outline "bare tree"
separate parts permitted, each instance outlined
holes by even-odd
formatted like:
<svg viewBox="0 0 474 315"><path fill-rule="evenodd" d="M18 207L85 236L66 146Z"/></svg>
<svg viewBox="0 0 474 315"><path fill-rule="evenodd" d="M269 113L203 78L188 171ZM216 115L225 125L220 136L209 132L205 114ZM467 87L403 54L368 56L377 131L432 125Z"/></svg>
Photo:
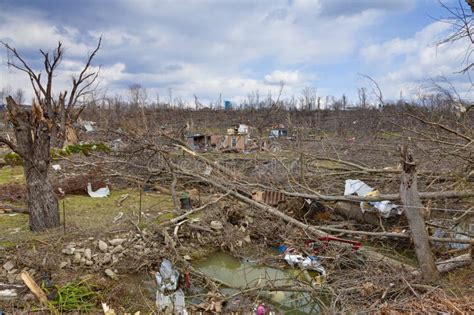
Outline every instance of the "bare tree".
<svg viewBox="0 0 474 315"><path fill-rule="evenodd" d="M343 94L341 99L342 107L343 110L346 110L347 105L348 101L347 103L347 98L345 94Z"/></svg>
<svg viewBox="0 0 474 315"><path fill-rule="evenodd" d="M446 5L443 1L439 1L440 5L449 13L449 16L441 20L451 25L452 29L451 33L445 38L437 43L440 45L459 41L461 40L466 41L467 45L464 61L464 67L458 73L468 73L474 65L474 62L470 61L474 52L474 31L473 18L472 14L469 14L469 11L473 12L474 5L472 0L465 0L466 3L470 8L465 7L461 0L458 0L455 6Z"/></svg>
<svg viewBox="0 0 474 315"><path fill-rule="evenodd" d="M17 104L24 104L25 100L24 91L20 88L16 90L13 97Z"/></svg>
<svg viewBox="0 0 474 315"><path fill-rule="evenodd" d="M34 231L40 231L59 226L60 222L58 204L58 200L48 175L51 161L51 146L60 142L64 142L64 137L66 124L77 118L81 111L73 110L80 97L90 92L99 73L90 70L90 66L93 59L100 47L101 39L99 39L97 46L93 52L89 55L84 67L77 77L73 77L71 89L69 96L67 91L62 92L56 97L53 88L53 83L56 72L63 56L63 48L60 42L52 54L40 50L44 63L44 68L46 75L46 81L42 80L41 72L36 73L17 51L6 43L1 43L13 54L15 61L10 65L27 74L30 80L34 92L35 98L31 107L27 107L17 103L12 96L7 96L7 104L9 120L14 125L15 142L0 136L0 141L7 145L22 158L27 188L27 204L29 212L30 228Z"/></svg>
<svg viewBox="0 0 474 315"><path fill-rule="evenodd" d="M376 80L374 80L371 76L364 74L359 74L360 76L369 80L373 86L373 90L372 91L376 98L379 106L384 106L383 94L381 89L379 85Z"/></svg>
<svg viewBox="0 0 474 315"><path fill-rule="evenodd" d="M198 109L202 107L202 105L199 101L197 96L194 93L193 97L194 95L195 110L200 110Z"/></svg>
<svg viewBox="0 0 474 315"><path fill-rule="evenodd" d="M315 108L313 108L316 104L317 92L317 88L313 87L306 87L302 90L303 98L303 108L305 108L309 110L313 110Z"/></svg>
<svg viewBox="0 0 474 315"><path fill-rule="evenodd" d="M358 88L359 106L362 108L367 108L368 103L367 102L367 89L364 87L360 88Z"/></svg>
<svg viewBox="0 0 474 315"><path fill-rule="evenodd" d="M148 129L146 117L145 110L146 102L148 97L147 93L146 88L144 88L139 84L132 84L129 88L131 103L133 107L138 108L140 109L141 113L143 126L146 132Z"/></svg>
<svg viewBox="0 0 474 315"><path fill-rule="evenodd" d="M285 82L281 80L279 83L279 90L276 102L275 103L277 106L282 105L283 108L283 105L282 104L278 104L280 103L280 99L285 85Z"/></svg>
<svg viewBox="0 0 474 315"><path fill-rule="evenodd" d="M53 122L50 128L51 145L55 147L62 147L66 139L66 126L75 123L86 106L83 103L79 109L75 108L79 103L80 98L90 93L95 89L99 71L93 71L90 64L101 46L101 37L96 47L88 57L84 67L77 77L72 77L72 86L69 95L67 91L62 92L55 100L53 89L53 78L59 65L60 65L63 55L62 43L60 41L52 55L48 52L41 50L40 51L44 61L44 68L46 75L46 80L43 80L41 72L36 73L19 53L16 49L10 46L6 42L1 42L12 55L15 61L9 62L10 66L27 74L29 78L34 92L34 96L36 100L43 109L45 115Z"/></svg>

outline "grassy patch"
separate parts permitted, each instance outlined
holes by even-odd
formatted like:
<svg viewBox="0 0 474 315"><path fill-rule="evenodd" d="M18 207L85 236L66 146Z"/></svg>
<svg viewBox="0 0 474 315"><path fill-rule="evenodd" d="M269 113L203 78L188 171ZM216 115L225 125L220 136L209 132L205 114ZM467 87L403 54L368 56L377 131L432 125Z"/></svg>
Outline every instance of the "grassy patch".
<svg viewBox="0 0 474 315"><path fill-rule="evenodd" d="M133 213L138 214L139 206L139 193L138 189L130 189L112 190L110 196L106 198L92 198L87 195L80 195L68 196L62 200L59 201L61 220L63 223L63 200L65 205L66 213L66 226L79 228L86 234L92 234L99 230L104 230L114 225L113 220L121 212L125 215ZM0 214L0 230L2 233L0 236L0 241L8 243L12 241L15 245L20 242L30 240L34 237L41 239L47 237L48 233L34 234L29 230L28 221L28 215L22 214L17 214L13 216L6 214ZM157 213L161 211L173 208L172 196L154 193L142 193L142 212ZM117 201L125 194L130 195L123 201L121 207L117 206ZM142 227L146 223L142 222ZM118 220L118 224L122 222Z"/></svg>
<svg viewBox="0 0 474 315"><path fill-rule="evenodd" d="M402 136L401 133L397 132L389 132L383 131L379 133L380 138L387 140L397 139L401 137Z"/></svg>
<svg viewBox="0 0 474 315"><path fill-rule="evenodd" d="M77 312L88 312L92 311L95 307L98 299L98 294L92 290L92 288L87 284L85 280L68 283L62 286L55 286L57 293L56 298L50 302L60 313L76 311Z"/></svg>
<svg viewBox="0 0 474 315"><path fill-rule="evenodd" d="M0 241L0 247L3 248L12 248L16 246L16 243L11 241Z"/></svg>
<svg viewBox="0 0 474 315"><path fill-rule="evenodd" d="M5 167L0 168L0 185L14 183L24 183L25 181L24 177L23 168L22 166L17 166L13 167L9 166L5 166Z"/></svg>
<svg viewBox="0 0 474 315"><path fill-rule="evenodd" d="M139 208L139 191L136 189L125 189L123 190L112 190L110 196L106 198L92 198L87 195L73 196L67 196L64 200L66 211L66 224L70 222L81 228L90 229L106 226L112 224L113 220L120 212L125 213L138 212ZM152 193L143 193L141 207L143 211L158 211L162 209L167 209L171 208L173 204L170 196ZM130 196L122 202L122 206L118 207L116 202L124 195L128 194ZM62 215L62 200L60 204Z"/></svg>
<svg viewBox="0 0 474 315"><path fill-rule="evenodd" d="M13 214L15 215L7 214L0 214L0 231L2 231L0 238L0 246L5 247L13 247L17 244L16 241L20 240L25 238L31 233L29 229L28 216L23 214Z"/></svg>
<svg viewBox="0 0 474 315"><path fill-rule="evenodd" d="M174 218L176 216L171 212L167 212L158 216L156 220L154 221L158 224L160 224L170 220Z"/></svg>

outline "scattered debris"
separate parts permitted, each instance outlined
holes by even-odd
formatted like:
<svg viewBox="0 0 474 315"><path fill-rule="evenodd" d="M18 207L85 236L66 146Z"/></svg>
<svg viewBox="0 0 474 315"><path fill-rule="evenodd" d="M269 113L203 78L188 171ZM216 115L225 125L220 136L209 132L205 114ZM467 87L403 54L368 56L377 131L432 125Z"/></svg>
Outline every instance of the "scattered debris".
<svg viewBox="0 0 474 315"><path fill-rule="evenodd" d="M192 208L191 199L189 196L188 192L183 192L180 197L180 205L181 209L186 210L191 210Z"/></svg>
<svg viewBox="0 0 474 315"><path fill-rule="evenodd" d="M95 128L93 126L94 122L88 121L84 121L83 124L83 126L86 131L87 132L91 132L95 131Z"/></svg>
<svg viewBox="0 0 474 315"><path fill-rule="evenodd" d="M212 229L217 230L221 230L223 229L223 225L222 222L218 221L211 221L210 225Z"/></svg>
<svg viewBox="0 0 474 315"><path fill-rule="evenodd" d="M38 285L33 279L28 272L24 271L22 272L21 273L21 278L25 284L30 290L38 299L43 305L47 304L48 300L48 299L45 293Z"/></svg>
<svg viewBox="0 0 474 315"><path fill-rule="evenodd" d="M113 222L114 223L115 223L122 218L124 214L123 212L119 212L117 216L114 217Z"/></svg>
<svg viewBox="0 0 474 315"><path fill-rule="evenodd" d="M451 232L446 231L445 229L437 228L436 229L433 234L434 237L442 238L445 237L452 238L458 240L467 240L472 239L467 235L461 233L465 232L461 229L455 229L455 231ZM437 242L438 246L445 246L449 248L455 249L459 249L460 250L469 248L470 245L461 243L452 242L450 243L441 243L443 244L438 243Z"/></svg>
<svg viewBox="0 0 474 315"><path fill-rule="evenodd" d="M238 128L237 129L238 133L244 134L248 134L249 132L249 126L245 124L239 124Z"/></svg>
<svg viewBox="0 0 474 315"><path fill-rule="evenodd" d="M110 269L105 269L104 272L107 276L113 279L115 279L117 276L115 272Z"/></svg>
<svg viewBox="0 0 474 315"><path fill-rule="evenodd" d="M305 269L314 270L318 272L325 277L326 273L326 272L324 268L315 256L306 256L290 254L285 254L284 259L289 265L293 267L296 265L301 269Z"/></svg>
<svg viewBox="0 0 474 315"><path fill-rule="evenodd" d="M264 315L266 314L266 310L265 305L264 303L259 303L259 304L256 309L256 314L259 315Z"/></svg>
<svg viewBox="0 0 474 315"><path fill-rule="evenodd" d="M380 195L378 191L359 180L348 179L345 183L345 188L344 195L351 195L355 193L361 197L367 197ZM368 202L370 203L362 202L361 201L360 205L362 212L370 210L370 207L366 204L369 204L377 209L382 217L387 218L394 215L400 215L402 212L402 208L390 202L385 200L386 201Z"/></svg>
<svg viewBox="0 0 474 315"><path fill-rule="evenodd" d="M322 276L326 276L326 270L315 256L304 256L300 254L294 254L294 248L285 246L286 245L282 245L278 248L280 252L285 253L284 259L291 267L297 266L301 269L314 270L321 274Z"/></svg>
<svg viewBox="0 0 474 315"><path fill-rule="evenodd" d="M8 262L4 263L2 267L8 272L12 270L14 268L14 264L10 261L6 261Z"/></svg>
<svg viewBox="0 0 474 315"><path fill-rule="evenodd" d="M10 299L15 298L17 297L19 292L17 292L25 287L21 285L11 284L0 283L0 300L2 299L6 299L6 300ZM0 312L1 314L1 310Z"/></svg>
<svg viewBox="0 0 474 315"><path fill-rule="evenodd" d="M52 167L52 169L56 171L60 171L61 169L61 165L59 164L53 164Z"/></svg>
<svg viewBox="0 0 474 315"><path fill-rule="evenodd" d="M286 195L280 192L276 191L253 191L252 194L252 199L258 202L262 202L272 206L275 206L287 200Z"/></svg>
<svg viewBox="0 0 474 315"><path fill-rule="evenodd" d="M173 268L172 264L168 259L164 259L161 264L159 272L155 275L158 287L156 295L156 305L159 311L167 311L169 312L173 310L177 314L187 314L185 306L185 299L183 291L181 289L177 289L179 277L179 272Z"/></svg>
<svg viewBox="0 0 474 315"><path fill-rule="evenodd" d="M104 315L114 315L116 314L114 310L107 305L107 304L102 302L101 305L102 305L102 309L104 313Z"/></svg>
<svg viewBox="0 0 474 315"><path fill-rule="evenodd" d="M116 201L116 205L119 207L121 207L123 202L128 198L129 198L129 194L123 194L125 195L121 195L119 199Z"/></svg>
<svg viewBox="0 0 474 315"><path fill-rule="evenodd" d="M315 254L320 252L328 247L329 242L343 243L347 244L352 245L352 250L353 252L357 251L362 247L362 243L358 241L344 239L331 236L323 236L325 237L320 237L318 238L318 242L310 240L309 239L306 243L307 247L311 248ZM321 249L320 245L322 241L322 247Z"/></svg>
<svg viewBox="0 0 474 315"><path fill-rule="evenodd" d="M114 151L116 151L120 149L124 146L124 141L123 143L122 139L119 138L114 140L109 143L109 147Z"/></svg>

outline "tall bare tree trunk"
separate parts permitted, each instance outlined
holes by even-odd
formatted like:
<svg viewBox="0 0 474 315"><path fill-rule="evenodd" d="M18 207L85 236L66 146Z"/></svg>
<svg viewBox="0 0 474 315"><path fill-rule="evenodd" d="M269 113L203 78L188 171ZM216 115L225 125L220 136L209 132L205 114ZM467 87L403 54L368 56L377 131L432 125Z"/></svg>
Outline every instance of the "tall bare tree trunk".
<svg viewBox="0 0 474 315"><path fill-rule="evenodd" d="M51 160L50 145L50 127L47 121L44 117L40 107L35 103L30 109L17 104L11 97L7 97L7 104L11 120L15 128L16 145L15 150L23 159L27 190L27 203L29 211L30 229L36 232L59 226L60 224L58 200L48 176L49 168Z"/></svg>
<svg viewBox="0 0 474 315"><path fill-rule="evenodd" d="M98 71L91 71L90 67L93 59L101 46L101 37L96 48L89 56L84 67L77 77L72 76L72 85L70 93L64 91L57 95L53 90L53 81L57 68L61 62L63 53L61 41L52 53L40 50L44 64L44 72L36 73L20 55L18 51L3 41L0 42L14 57L15 62L8 62L8 65L27 74L30 80L34 92L35 98L31 107L27 107L17 103L11 96L7 96L8 120L14 125L15 142L0 135L0 142L5 144L23 159L24 171L27 187L27 203L30 216L30 229L36 232L59 226L60 222L58 203L58 199L48 176L49 168L51 161L51 146L63 146L67 132L66 127L76 121L84 107L83 105L77 112L75 109L78 99L91 92L98 76Z"/></svg>
<svg viewBox="0 0 474 315"><path fill-rule="evenodd" d="M401 179L400 192L401 200L404 206L404 210L408 221L415 248L417 258L422 274L424 281L433 282L439 278L439 274L429 243L429 238L422 213L423 206L420 199L417 189L416 164L411 152L404 146L400 148L403 171Z"/></svg>
<svg viewBox="0 0 474 315"><path fill-rule="evenodd" d="M29 162L25 162L25 174L27 185L27 204L29 211L29 217L30 229L36 232L41 231L60 226L60 220L58 204L58 200L48 176L48 168L38 167L38 163L32 164Z"/></svg>

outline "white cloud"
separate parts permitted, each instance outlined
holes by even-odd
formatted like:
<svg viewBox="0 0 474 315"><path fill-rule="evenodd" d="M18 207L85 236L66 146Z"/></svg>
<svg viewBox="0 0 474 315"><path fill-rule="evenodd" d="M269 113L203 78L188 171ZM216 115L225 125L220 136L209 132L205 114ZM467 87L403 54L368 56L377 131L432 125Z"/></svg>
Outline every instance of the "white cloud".
<svg viewBox="0 0 474 315"><path fill-rule="evenodd" d="M282 71L276 70L271 73L264 76L264 79L265 83L269 84L273 84L273 85L282 83L288 85L295 84L299 82L301 77L298 71Z"/></svg>
<svg viewBox="0 0 474 315"><path fill-rule="evenodd" d="M103 88L111 92L123 92L130 83L138 83L153 90L173 88L185 97L198 93L210 98L225 92L232 98L245 97L250 91L259 89L262 95L275 92L275 85L284 80L286 93L299 93L302 85L314 78L298 64L312 65L321 64L352 54L359 44L357 38L362 31L375 23L382 14L365 9L355 14L328 17L321 13L320 1L296 1L291 5L285 0L271 2L253 3L226 3L190 2L185 6L177 2L158 2L153 1L121 2L107 8L109 15L103 17L105 22L90 29L56 20L41 9L33 10L18 10L15 15L0 12L0 39L7 40L15 47L28 52L28 59L39 57L30 53L40 48L51 49L61 40L67 52L56 81L67 83L74 71L78 70L99 35L103 35L103 46L99 53L96 63L100 62L103 66L101 73ZM273 59L286 71L258 66L260 59ZM246 71L249 63L254 64L252 73ZM58 83L58 88L67 87ZM91 18L92 25L97 21Z"/></svg>
<svg viewBox="0 0 474 315"><path fill-rule="evenodd" d="M17 9L13 15L0 10L0 39L7 40L14 46L27 53L28 61L40 56L34 53L40 48L53 49L59 40L63 41L66 53L57 78L57 87L63 89L68 86L71 76L79 70L87 54L93 47L98 36L103 35L103 44L94 66L101 64L102 88L110 93L127 93L127 86L135 82L147 88L151 94L165 94L170 87L174 94L192 101L194 93L202 99L215 100L221 92L224 97L235 100L244 98L252 91L258 90L264 98L268 92L277 95L280 81L285 82L284 97L300 94L303 86L315 86L315 69L350 59L359 62L354 57L370 32L375 32L389 11L408 10L413 4L408 0L395 0L379 1L363 0L347 5L337 1L308 0L242 1L188 1L185 5L180 1L164 1L143 0L137 1L99 2L75 6L75 15L86 18L63 19L53 0L50 8L38 6L34 9ZM360 55L368 63L388 63L395 58L404 57L404 67L399 69L387 68L383 80L387 83L422 77L437 58L436 53L424 49L441 30L442 25L434 23L407 40L398 38L364 48ZM17 79L24 74L16 73L9 76L9 85L29 89L27 80ZM329 91L322 78L318 91ZM0 79L0 87L6 84L4 67ZM436 70L449 71L442 65L437 65ZM450 50L446 58L452 58L454 51ZM59 6L73 5L61 2ZM345 77L356 75L351 73Z"/></svg>
<svg viewBox="0 0 474 315"><path fill-rule="evenodd" d="M428 25L411 37L403 39L395 38L377 44L373 44L361 50L361 54L368 66L378 70L378 74L375 78L379 83L387 98L398 98L400 91L406 96L413 95L419 91L419 87L431 79L442 76L451 80L456 88L466 97L470 97L471 86L467 77L456 73L463 67L464 60L469 43L463 40L452 43L437 45L441 39L446 37L450 29L450 25L438 20Z"/></svg>
<svg viewBox="0 0 474 315"><path fill-rule="evenodd" d="M37 13L29 11L23 12L17 12L13 13L6 10L0 10L0 40L4 41L13 47L17 48L20 51L45 49L54 49L60 40L67 50L68 55L73 56L86 55L88 49L87 45L76 39L81 32L73 27L66 26L60 27L52 24L42 16Z"/></svg>
<svg viewBox="0 0 474 315"><path fill-rule="evenodd" d="M389 60L394 57L415 53L421 49L429 48L428 49L434 48L436 44L446 33L451 26L446 23L439 21L430 24L409 38L403 39L397 37L378 44L373 44L361 49L361 55L366 61L381 60Z"/></svg>

